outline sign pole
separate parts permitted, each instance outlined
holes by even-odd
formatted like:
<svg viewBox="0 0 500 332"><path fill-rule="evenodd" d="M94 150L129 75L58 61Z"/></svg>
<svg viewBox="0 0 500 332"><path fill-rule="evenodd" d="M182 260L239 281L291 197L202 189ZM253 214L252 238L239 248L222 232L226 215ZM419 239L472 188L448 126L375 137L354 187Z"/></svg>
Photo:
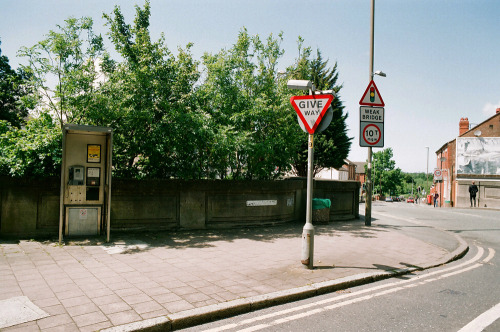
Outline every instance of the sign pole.
<svg viewBox="0 0 500 332"><path fill-rule="evenodd" d="M289 99L297 114L309 134L308 139L308 157L307 180L306 211L306 222L303 229L302 238L302 248L301 263L305 265L308 269L313 269L314 239L314 235L315 231L312 222L312 211L313 191L314 181L313 183L314 163L314 134L320 124L334 97L333 94L324 94L314 95L314 86L311 81L299 80L290 80L287 84L288 88L306 90L303 88L309 88L309 96L293 96Z"/></svg>
<svg viewBox="0 0 500 332"><path fill-rule="evenodd" d="M313 176L314 142L314 135L309 133L308 150L307 189L306 202L306 221L305 225L303 229L302 240L302 255L301 260L302 264L306 265L308 269L313 269L314 243L314 236L315 230L312 221Z"/></svg>
<svg viewBox="0 0 500 332"><path fill-rule="evenodd" d="M371 221L372 199L372 183L371 179L372 157L372 148L371 145L368 149L367 168L366 191L365 216L365 226L371 226ZM375 0L371 0L371 28L370 51L370 63L369 82L371 82L373 78L374 51L374 18L375 4Z"/></svg>

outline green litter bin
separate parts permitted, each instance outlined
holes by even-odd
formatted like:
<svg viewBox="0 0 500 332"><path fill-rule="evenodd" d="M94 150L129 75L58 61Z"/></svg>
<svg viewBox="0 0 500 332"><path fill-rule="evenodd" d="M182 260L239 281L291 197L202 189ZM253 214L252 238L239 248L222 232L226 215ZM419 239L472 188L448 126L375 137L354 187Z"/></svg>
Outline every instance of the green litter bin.
<svg viewBox="0 0 500 332"><path fill-rule="evenodd" d="M322 224L322 225L327 224L329 223L331 202L329 199L320 199L314 198L312 204L312 219L313 224L317 225Z"/></svg>

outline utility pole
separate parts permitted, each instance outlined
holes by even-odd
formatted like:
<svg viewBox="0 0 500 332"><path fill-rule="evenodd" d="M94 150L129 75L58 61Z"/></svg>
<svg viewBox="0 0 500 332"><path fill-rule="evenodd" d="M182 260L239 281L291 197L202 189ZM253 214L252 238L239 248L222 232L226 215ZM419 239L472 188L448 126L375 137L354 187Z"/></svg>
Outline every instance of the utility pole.
<svg viewBox="0 0 500 332"><path fill-rule="evenodd" d="M429 171L428 173L429 159L429 148L428 146L426 147L427 151L427 160L426 177L426 185L429 189L428 193L430 194L430 188L428 182L428 177Z"/></svg>
<svg viewBox="0 0 500 332"><path fill-rule="evenodd" d="M372 180L371 176L372 162L372 149L371 145L368 149L368 157L367 174L366 189L367 197L365 207L365 226L371 226L371 219L372 197ZM370 55L369 78L369 83L373 79L374 67L374 18L375 4L375 0L371 0L371 28L370 51Z"/></svg>
<svg viewBox="0 0 500 332"><path fill-rule="evenodd" d="M309 134L308 145L307 189L306 208L306 222L303 229L302 240L302 248L301 263L305 265L308 269L313 269L314 243L314 236L315 230L312 221L313 181L314 165L313 161L314 157L314 134L324 115L331 103L334 97L333 90L322 91L316 96L314 84L310 81L304 80L288 80L287 85L288 89L309 90L309 96L294 96L290 98L291 102ZM313 113L320 116L312 119L315 123L312 127L304 117L304 111L309 107L313 107ZM320 103L315 103L316 106L306 106L305 104L295 102L298 98L307 100L316 99L324 100Z"/></svg>

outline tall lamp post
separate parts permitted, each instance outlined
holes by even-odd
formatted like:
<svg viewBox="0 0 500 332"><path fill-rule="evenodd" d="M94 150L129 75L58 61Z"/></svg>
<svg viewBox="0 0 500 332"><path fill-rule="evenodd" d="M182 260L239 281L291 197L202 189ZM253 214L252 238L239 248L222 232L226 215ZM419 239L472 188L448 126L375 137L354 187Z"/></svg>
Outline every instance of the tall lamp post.
<svg viewBox="0 0 500 332"><path fill-rule="evenodd" d="M365 207L365 226L371 226L372 195L372 146L368 147L367 169L366 192L367 197ZM382 77L386 77L385 73L381 71L373 72L374 64L374 29L375 7L375 0L371 0L371 28L370 51L369 81L370 83L373 79L374 75L377 75Z"/></svg>
<svg viewBox="0 0 500 332"><path fill-rule="evenodd" d="M307 184L306 207L306 222L303 229L302 240L302 251L301 260L302 264L306 265L308 269L313 269L314 237L315 230L312 221L312 208L313 186L313 166L314 150L313 143L314 135L309 133L308 150ZM306 80L288 80L287 85L288 89L305 90L309 90L309 94L312 95L315 90L314 84L310 81Z"/></svg>
<svg viewBox="0 0 500 332"><path fill-rule="evenodd" d="M430 195L430 188L428 182L428 175L429 159L429 148L430 147L426 146L427 152L427 160L426 177L426 185L429 191L428 192Z"/></svg>

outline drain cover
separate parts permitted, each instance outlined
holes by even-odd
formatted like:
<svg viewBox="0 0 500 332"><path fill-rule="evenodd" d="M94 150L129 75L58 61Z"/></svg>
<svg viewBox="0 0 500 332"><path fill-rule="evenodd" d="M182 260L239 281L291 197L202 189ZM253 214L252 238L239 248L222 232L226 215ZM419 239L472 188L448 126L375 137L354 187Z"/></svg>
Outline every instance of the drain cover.
<svg viewBox="0 0 500 332"><path fill-rule="evenodd" d="M25 296L16 297L5 300L0 300L0 328L4 328L31 321L50 316L34 304Z"/></svg>

